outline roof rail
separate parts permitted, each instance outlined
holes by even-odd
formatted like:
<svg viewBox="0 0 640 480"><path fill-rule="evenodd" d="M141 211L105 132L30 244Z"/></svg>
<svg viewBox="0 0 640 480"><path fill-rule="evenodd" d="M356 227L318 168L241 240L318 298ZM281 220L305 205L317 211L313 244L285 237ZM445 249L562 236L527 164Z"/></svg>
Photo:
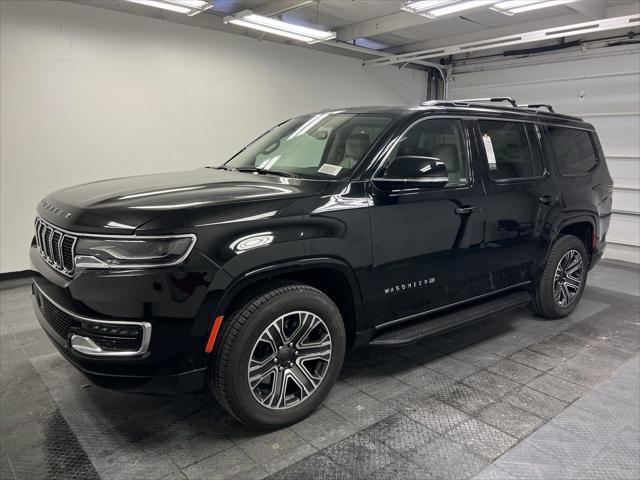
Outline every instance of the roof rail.
<svg viewBox="0 0 640 480"><path fill-rule="evenodd" d="M424 102L420 105L427 106L459 106L462 104L498 102L508 102L512 107L516 108L529 109L531 110L544 108L548 110L548 112L556 115L560 115L554 109L552 105L540 103L532 104L519 104L511 97L493 97L489 98L462 99L456 100L432 100ZM565 115L563 115L569 117L571 116Z"/></svg>
<svg viewBox="0 0 640 480"><path fill-rule="evenodd" d="M551 105L549 104L526 104L524 105L518 105L518 107L523 108L533 109L546 108L551 113L555 113L555 111Z"/></svg>
<svg viewBox="0 0 640 480"><path fill-rule="evenodd" d="M450 102L457 103L477 103L498 102L509 102L512 107L518 107L517 102L513 98L509 97L493 97L489 98L482 98L468 99L450 100Z"/></svg>

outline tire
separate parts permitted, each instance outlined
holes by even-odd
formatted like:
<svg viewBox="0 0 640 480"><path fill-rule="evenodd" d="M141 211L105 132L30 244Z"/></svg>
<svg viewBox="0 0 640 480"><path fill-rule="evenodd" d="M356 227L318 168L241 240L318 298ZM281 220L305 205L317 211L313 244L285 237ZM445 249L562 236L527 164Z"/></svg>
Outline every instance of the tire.
<svg viewBox="0 0 640 480"><path fill-rule="evenodd" d="M533 312L542 317L549 319L557 319L569 315L576 307L582 295L586 283L589 261L585 247L581 240L572 235L565 235L558 239L552 248L541 276L535 289L532 293L532 300L530 307ZM570 262L577 261L578 256L581 263L579 288L575 286L578 271L574 271L571 275L567 275L567 271L563 268L569 266L569 271L577 267ZM559 283L565 283L565 289L558 285L554 288L557 270L559 273ZM562 278L566 278L566 282L561 282ZM564 267L559 264L564 261Z"/></svg>
<svg viewBox="0 0 640 480"><path fill-rule="evenodd" d="M342 366L346 344L345 328L339 309L329 297L317 289L303 284L290 283L279 285L257 294L223 320L221 333L217 339L210 369L210 385L213 395L228 412L241 422L249 426L264 429L282 428L302 420L320 405L333 386ZM278 385L285 385L285 395L276 395ZM250 374L249 366L255 371Z"/></svg>

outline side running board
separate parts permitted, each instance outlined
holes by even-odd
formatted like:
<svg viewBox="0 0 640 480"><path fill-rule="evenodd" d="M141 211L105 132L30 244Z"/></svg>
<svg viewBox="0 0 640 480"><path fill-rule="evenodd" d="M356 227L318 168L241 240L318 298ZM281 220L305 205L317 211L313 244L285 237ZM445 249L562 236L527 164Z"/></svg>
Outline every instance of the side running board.
<svg viewBox="0 0 640 480"><path fill-rule="evenodd" d="M517 291L499 297L468 305L433 316L425 317L395 326L391 326L383 330L370 342L369 346L388 347L396 347L414 343L426 337L436 335L507 311L527 305L530 301L529 292Z"/></svg>

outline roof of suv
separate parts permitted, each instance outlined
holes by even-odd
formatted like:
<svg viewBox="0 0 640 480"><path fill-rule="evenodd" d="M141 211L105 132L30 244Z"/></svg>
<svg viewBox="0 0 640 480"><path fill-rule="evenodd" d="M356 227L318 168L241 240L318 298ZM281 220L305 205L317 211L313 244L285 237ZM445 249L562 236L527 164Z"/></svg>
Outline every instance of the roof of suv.
<svg viewBox="0 0 640 480"><path fill-rule="evenodd" d="M584 128L594 129L591 125L585 122L579 117L557 113L552 111L543 111L536 107L524 105L515 107L509 106L470 102L463 100L440 100L427 102L414 106L372 106L352 107L340 109L342 111L354 113L390 113L398 115L407 115L422 112L439 112L451 114L462 113L476 116L481 115L502 116L515 119L521 119L525 118L537 121L570 124Z"/></svg>

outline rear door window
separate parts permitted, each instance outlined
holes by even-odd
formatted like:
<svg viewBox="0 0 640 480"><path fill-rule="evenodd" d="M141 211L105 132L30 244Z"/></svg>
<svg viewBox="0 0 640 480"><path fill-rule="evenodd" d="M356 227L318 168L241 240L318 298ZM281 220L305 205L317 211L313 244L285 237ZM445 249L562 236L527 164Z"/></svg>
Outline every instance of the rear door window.
<svg viewBox="0 0 640 480"><path fill-rule="evenodd" d="M489 179L501 181L538 177L545 173L540 153L539 142L533 125L520 122L481 120L479 124L482 142L484 146L487 160Z"/></svg>
<svg viewBox="0 0 640 480"><path fill-rule="evenodd" d="M560 173L565 176L574 176L586 174L596 166L597 160L593 143L589 132L588 131L562 127L548 126L547 128L552 147Z"/></svg>

